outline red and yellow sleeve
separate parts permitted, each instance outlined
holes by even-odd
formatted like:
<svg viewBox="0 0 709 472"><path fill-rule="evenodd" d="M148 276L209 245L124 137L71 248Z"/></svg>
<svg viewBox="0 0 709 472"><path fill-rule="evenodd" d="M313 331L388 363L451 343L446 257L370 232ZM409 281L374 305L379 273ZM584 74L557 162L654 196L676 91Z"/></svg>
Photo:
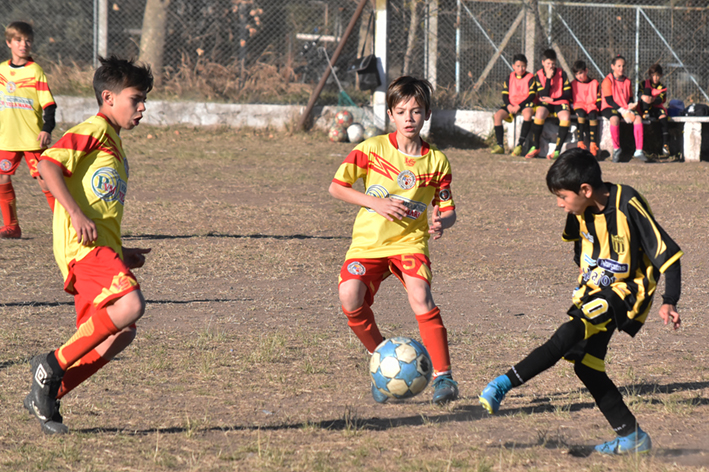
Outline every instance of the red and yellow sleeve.
<svg viewBox="0 0 709 472"><path fill-rule="evenodd" d="M369 158L362 145L359 145L352 151L348 155L338 169L333 180L333 182L346 187L351 187L360 178L364 178L367 173L369 165Z"/></svg>
<svg viewBox="0 0 709 472"><path fill-rule="evenodd" d="M36 86L39 102L43 110L44 109L51 105L56 105L56 104L48 84L47 78L43 71L40 68L40 73L38 74Z"/></svg>
<svg viewBox="0 0 709 472"><path fill-rule="evenodd" d="M86 155L97 148L100 143L96 137L89 135L78 134L70 130L56 143L50 148L45 151L40 158L40 160L47 160L59 165L66 176L71 176L82 157Z"/></svg>

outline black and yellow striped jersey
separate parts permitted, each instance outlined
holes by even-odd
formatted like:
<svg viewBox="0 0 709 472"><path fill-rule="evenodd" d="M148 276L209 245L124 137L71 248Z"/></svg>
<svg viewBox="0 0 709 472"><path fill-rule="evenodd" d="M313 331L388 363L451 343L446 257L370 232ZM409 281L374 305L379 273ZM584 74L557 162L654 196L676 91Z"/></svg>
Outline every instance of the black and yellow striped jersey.
<svg viewBox="0 0 709 472"><path fill-rule="evenodd" d="M645 198L634 189L628 186L605 183L610 193L607 205L601 213L594 213L588 208L583 215L568 215L563 240L575 242L575 260L580 267L579 284L573 295L573 303L579 308L600 290L610 288L624 300L627 308L627 315L616 314L617 328L634 336L647 318L660 274L684 254L679 247L656 221Z"/></svg>

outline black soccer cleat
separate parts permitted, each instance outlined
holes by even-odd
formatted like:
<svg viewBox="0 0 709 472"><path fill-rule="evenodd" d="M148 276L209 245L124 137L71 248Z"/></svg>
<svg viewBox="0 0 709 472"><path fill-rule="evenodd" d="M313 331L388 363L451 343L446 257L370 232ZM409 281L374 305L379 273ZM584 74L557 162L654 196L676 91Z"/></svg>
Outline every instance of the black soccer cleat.
<svg viewBox="0 0 709 472"><path fill-rule="evenodd" d="M23 403L26 409L38 419L44 433L49 434L63 434L68 432L68 428L62 423L63 419L59 411L59 402L56 398L62 380L63 372L55 373L47 360L47 354L43 354L34 357L30 362L32 374L32 384L30 393L25 398Z"/></svg>

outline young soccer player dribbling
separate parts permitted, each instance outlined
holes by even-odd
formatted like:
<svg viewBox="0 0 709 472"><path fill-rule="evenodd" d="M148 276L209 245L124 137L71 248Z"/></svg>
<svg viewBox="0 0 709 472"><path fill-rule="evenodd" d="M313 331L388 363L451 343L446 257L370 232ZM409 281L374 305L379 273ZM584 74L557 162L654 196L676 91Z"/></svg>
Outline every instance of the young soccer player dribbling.
<svg viewBox="0 0 709 472"><path fill-rule="evenodd" d="M37 179L51 209L54 210L54 199L37 171L37 163L42 151L49 145L55 124L55 103L42 68L34 62L31 56L31 47L33 39L33 28L25 22L13 22L5 30L6 43L11 52L11 59L0 64L0 85L3 89L0 93L3 105L0 109L0 211L2 215L3 224L0 228L0 238L17 239L21 238L21 230L16 213L16 198L11 179L24 156L32 177Z"/></svg>
<svg viewBox="0 0 709 472"><path fill-rule="evenodd" d="M358 145L341 164L329 189L331 196L360 207L353 229L352 242L340 272L339 297L350 327L371 354L383 339L370 309L381 282L391 274L396 275L407 288L409 302L418 322L422 340L430 355L434 370L434 402L440 404L456 399L458 395L457 383L452 379L447 334L440 313L433 300L430 288L431 275L428 245L429 234L436 240L455 223L456 215L450 185L452 176L449 162L444 154L420 138L421 129L431 113L431 86L427 81L404 76L390 83L387 92L388 117L396 124L396 132L372 138ZM372 384L371 392L376 402L382 403L389 399ZM352 186L360 178L364 180L365 192L355 190ZM428 222L428 204L433 203L430 228Z"/></svg>
<svg viewBox="0 0 709 472"><path fill-rule="evenodd" d="M617 329L634 336L643 325L651 309L654 292L660 275L664 273L666 289L659 312L666 325L671 320L675 330L680 327L680 317L676 309L681 290L680 249L656 221L645 199L631 187L602 181L600 165L587 150L576 148L562 154L547 172L547 187L557 198L557 205L568 213L563 239L574 243L574 259L580 268L578 285L573 294L573 305L568 311L571 320L561 325L550 339L503 375L496 378L482 391L480 402L491 414L497 412L504 397L511 388L518 387L552 366L562 358L574 362L575 373L584 384L617 435L616 439L597 446L595 450L604 454L618 454L648 451L651 447L650 436L639 427L635 418L623 401L621 393L606 374L604 360L613 331Z"/></svg>
<svg viewBox="0 0 709 472"><path fill-rule="evenodd" d="M598 127L598 108L600 104L599 84L597 80L588 78L588 70L585 62L580 60L575 62L572 68L576 79L571 82L572 92L572 98L574 111L577 116L578 127L577 128L577 147L584 149L589 149L592 155L596 157L599 150L598 142L599 138ZM587 148L586 141L587 139L589 143Z"/></svg>
<svg viewBox="0 0 709 472"><path fill-rule="evenodd" d="M513 71L505 82L502 91L503 104L494 116L494 124L496 143L491 150L492 154L504 154L503 140L504 134L502 122L508 119L512 119L517 113L522 115L523 121L518 142L511 154L515 156L521 156L523 147L532 124L531 120L534 114L534 106L536 95L536 83L533 74L526 71L527 65L527 58L522 54L516 54L513 59Z"/></svg>
<svg viewBox="0 0 709 472"><path fill-rule="evenodd" d="M130 269L142 267L149 249L124 248L121 241L121 223L128 176L128 165L119 134L121 130L137 126L145 109L146 94L152 89L153 78L149 68L138 66L132 62L111 57L102 61L95 73L93 82L100 113L71 129L51 148L40 157L39 170L57 201L53 224L55 257L64 277L66 291L74 295L77 315L77 331L65 344L50 353L36 356L31 362L32 370L31 390L23 404L39 421L44 432L48 434L64 433L68 431L59 412L59 399L96 372L130 344L136 335L135 322L144 314L145 302L140 287Z"/></svg>

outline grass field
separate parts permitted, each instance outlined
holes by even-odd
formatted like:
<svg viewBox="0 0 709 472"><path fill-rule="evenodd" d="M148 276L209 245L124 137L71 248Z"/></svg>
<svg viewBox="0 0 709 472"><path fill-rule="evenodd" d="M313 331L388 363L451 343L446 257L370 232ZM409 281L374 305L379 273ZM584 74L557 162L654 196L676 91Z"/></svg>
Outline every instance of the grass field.
<svg viewBox="0 0 709 472"><path fill-rule="evenodd" d="M707 163L625 164L602 163L605 180L632 185L646 195L658 220L683 248L682 330L675 332L660 323L656 306L639 336L614 335L607 360L608 370L656 447L648 456L609 458L590 453L594 445L612 438L612 431L565 361L508 395L499 414L490 418L478 404L477 395L488 382L549 337L565 318L576 274L571 247L560 239L565 217L544 185L547 160L528 161L478 150L444 147L453 167L458 223L430 247L434 274L433 292L448 328L453 364L463 398L443 408L430 404L431 388L411 401L380 405L370 399L366 352L350 333L336 297L337 275L348 245L356 208L329 197L328 184L351 145L329 143L323 135L292 135L244 130L141 127L124 135L131 171L124 222L124 246L153 248L145 267L136 272L149 305L134 343L124 353L61 402L70 435L47 438L21 405L30 384L28 358L57 347L74 332L73 299L62 291L61 275L52 256L50 214L39 188L21 167L14 179L24 239L0 242L0 471L162 471L297 470L514 471L518 470L631 471L709 470L709 279L709 220L707 213L709 170ZM419 336L402 287L394 280L385 281L373 307L384 335Z"/></svg>

